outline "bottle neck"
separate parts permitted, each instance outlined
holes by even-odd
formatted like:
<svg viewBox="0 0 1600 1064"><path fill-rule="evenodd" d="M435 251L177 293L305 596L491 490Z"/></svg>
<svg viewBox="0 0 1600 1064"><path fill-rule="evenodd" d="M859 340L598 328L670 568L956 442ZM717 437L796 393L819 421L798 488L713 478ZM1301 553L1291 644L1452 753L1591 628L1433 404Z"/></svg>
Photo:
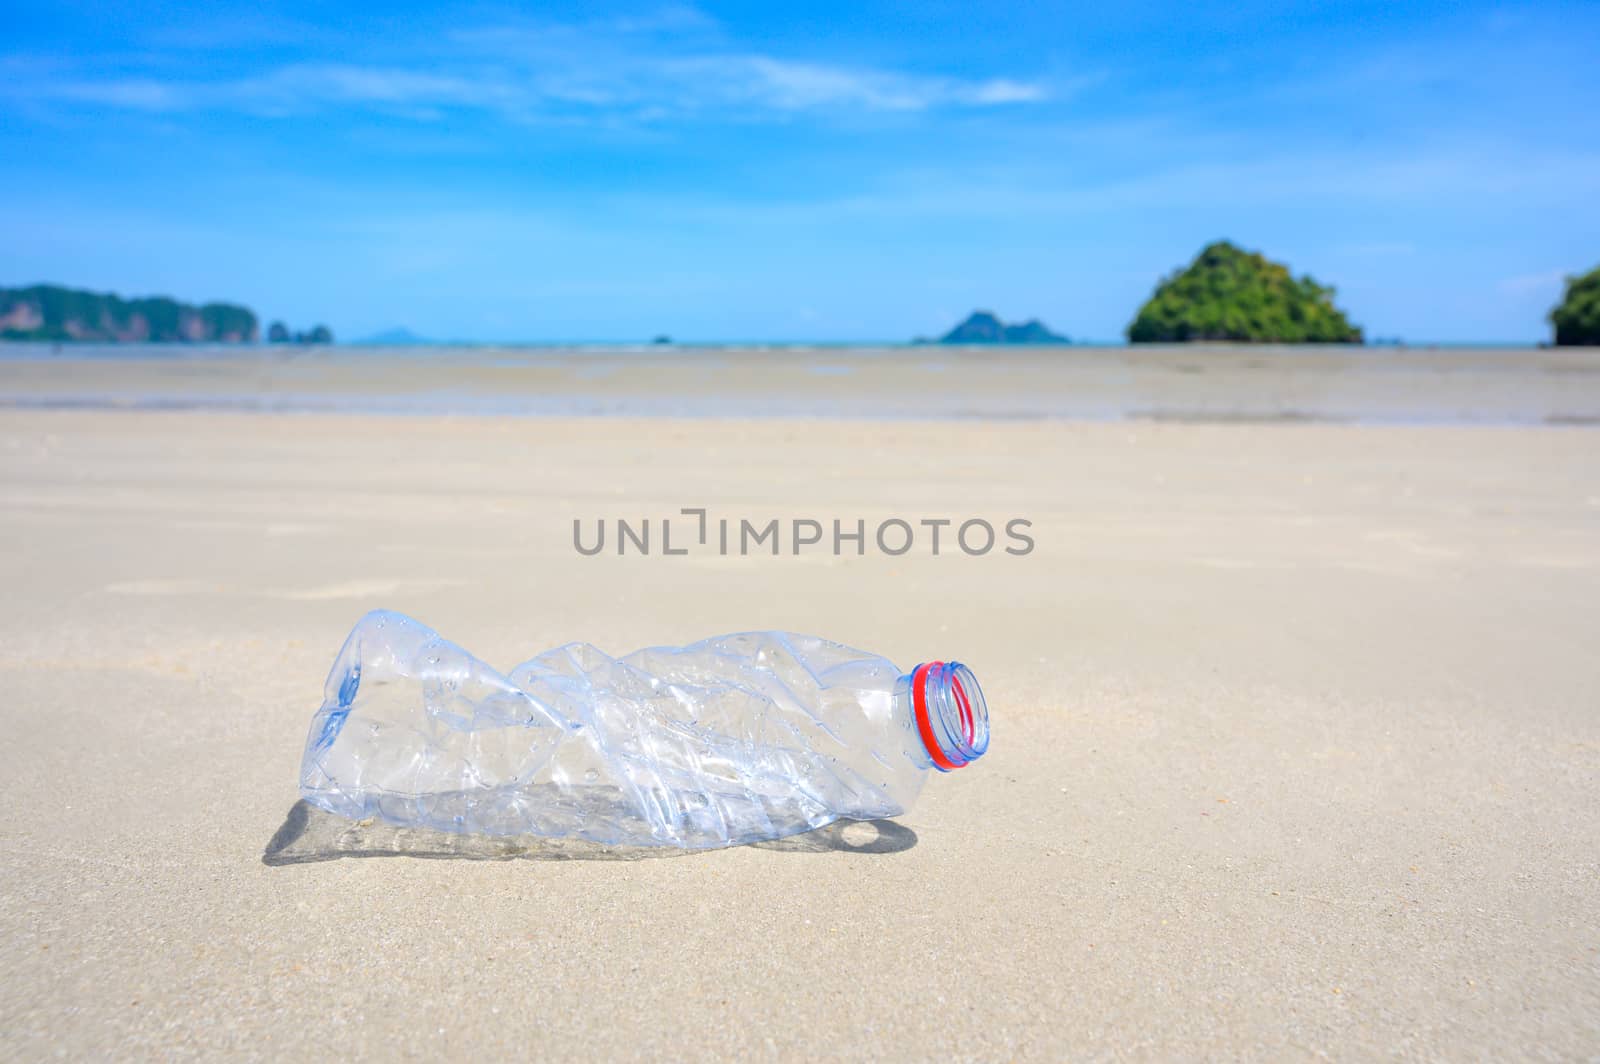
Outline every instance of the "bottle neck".
<svg viewBox="0 0 1600 1064"><path fill-rule="evenodd" d="M952 771L971 763L986 752L989 742L988 710L981 690L971 671L959 662L932 662L919 665L910 675L910 693L916 728L935 767L943 771Z"/></svg>

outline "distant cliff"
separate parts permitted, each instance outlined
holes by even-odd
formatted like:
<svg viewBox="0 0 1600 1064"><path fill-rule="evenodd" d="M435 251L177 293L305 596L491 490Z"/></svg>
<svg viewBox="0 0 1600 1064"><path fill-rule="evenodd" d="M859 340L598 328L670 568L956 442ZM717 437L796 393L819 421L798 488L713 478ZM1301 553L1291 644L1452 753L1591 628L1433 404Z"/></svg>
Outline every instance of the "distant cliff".
<svg viewBox="0 0 1600 1064"><path fill-rule="evenodd" d="M125 299L111 293L97 293L51 285L39 285L23 288L0 288L0 339L17 340L128 342L254 342L258 337L258 319L249 308L220 302L195 306L164 297Z"/></svg>
<svg viewBox="0 0 1600 1064"><path fill-rule="evenodd" d="M1070 342L1067 337L1056 334L1036 319L1018 324L1004 323L992 312L979 310L974 313L937 341L943 344L1064 344ZM925 343L930 341L920 337L916 342Z"/></svg>

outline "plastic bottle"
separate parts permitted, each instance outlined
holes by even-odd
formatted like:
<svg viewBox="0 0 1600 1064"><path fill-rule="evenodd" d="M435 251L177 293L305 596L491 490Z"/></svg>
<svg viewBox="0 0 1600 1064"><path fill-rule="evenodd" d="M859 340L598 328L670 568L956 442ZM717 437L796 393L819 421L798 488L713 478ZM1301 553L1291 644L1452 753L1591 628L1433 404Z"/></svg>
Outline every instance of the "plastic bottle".
<svg viewBox="0 0 1600 1064"><path fill-rule="evenodd" d="M727 846L806 831L842 818L871 819L899 815L913 803L931 769L950 772L982 756L990 742L987 706L973 674L961 663L928 663L905 674L883 658L818 638L779 632L731 634L680 648L648 648L617 660L584 643L552 649L502 675L420 623L397 612L375 611L358 622L337 657L310 730L301 769L301 792L307 801L334 814L460 832L572 837L610 844L696 848Z"/></svg>

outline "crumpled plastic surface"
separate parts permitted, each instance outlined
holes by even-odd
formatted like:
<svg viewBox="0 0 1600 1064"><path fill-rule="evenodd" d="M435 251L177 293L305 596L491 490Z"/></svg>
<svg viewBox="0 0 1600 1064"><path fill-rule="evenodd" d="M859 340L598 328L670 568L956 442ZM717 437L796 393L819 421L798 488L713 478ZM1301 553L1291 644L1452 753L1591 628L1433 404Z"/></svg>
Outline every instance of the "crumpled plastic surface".
<svg viewBox="0 0 1600 1064"><path fill-rule="evenodd" d="M618 659L580 642L548 651L502 674L409 616L380 610L360 620L339 653L311 727L301 768L301 791L307 802L339 816L484 835L538 835L635 846L714 847L777 838L849 818L866 820L898 815L916 798L931 763L905 708L907 679L886 659L818 638L779 632L731 634L679 648L648 648Z"/></svg>

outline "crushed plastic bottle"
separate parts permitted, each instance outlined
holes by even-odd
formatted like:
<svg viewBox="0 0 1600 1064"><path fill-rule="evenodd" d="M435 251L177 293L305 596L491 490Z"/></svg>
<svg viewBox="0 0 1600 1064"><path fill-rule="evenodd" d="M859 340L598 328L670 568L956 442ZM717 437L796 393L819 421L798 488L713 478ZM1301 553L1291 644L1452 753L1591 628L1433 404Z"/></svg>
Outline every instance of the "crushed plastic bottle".
<svg viewBox="0 0 1600 1064"><path fill-rule="evenodd" d="M503 675L417 621L396 612L375 611L358 622L337 657L308 737L299 780L305 800L333 814L457 832L578 838L605 844L699 848L728 846L803 832L840 820L894 817L910 808L931 769L950 771L981 757L990 743L987 707L973 673L959 663L928 662L905 674L884 658L814 637L778 632L731 634L679 648L649 648L615 660L588 644L574 643L545 652Z"/></svg>

